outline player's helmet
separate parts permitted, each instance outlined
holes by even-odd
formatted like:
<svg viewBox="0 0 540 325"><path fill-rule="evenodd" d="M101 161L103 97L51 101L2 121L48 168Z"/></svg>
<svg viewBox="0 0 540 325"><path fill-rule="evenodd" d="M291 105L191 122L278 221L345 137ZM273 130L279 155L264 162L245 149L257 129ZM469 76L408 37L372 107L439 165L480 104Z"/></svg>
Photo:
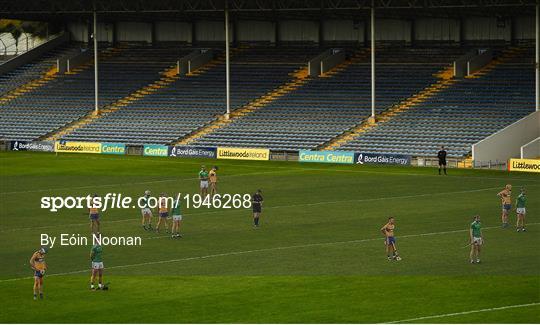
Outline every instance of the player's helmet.
<svg viewBox="0 0 540 325"><path fill-rule="evenodd" d="M39 250L40 253L45 254L49 251L48 250L46 246L42 246Z"/></svg>
<svg viewBox="0 0 540 325"><path fill-rule="evenodd" d="M146 195L150 195L151 194L150 190L147 190L143 193Z"/></svg>

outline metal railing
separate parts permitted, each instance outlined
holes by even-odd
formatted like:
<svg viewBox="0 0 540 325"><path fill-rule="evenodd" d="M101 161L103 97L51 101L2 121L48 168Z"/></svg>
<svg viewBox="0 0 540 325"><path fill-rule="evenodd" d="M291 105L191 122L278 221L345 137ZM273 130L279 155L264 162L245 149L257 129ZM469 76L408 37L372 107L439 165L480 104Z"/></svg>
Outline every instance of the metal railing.
<svg viewBox="0 0 540 325"><path fill-rule="evenodd" d="M421 167L438 167L438 163L439 161L437 157L413 157L411 160L411 165ZM466 158L447 158L447 168L473 168L470 160Z"/></svg>
<svg viewBox="0 0 540 325"><path fill-rule="evenodd" d="M447 167L450 168L480 169L505 170L508 168L507 161L492 160L484 161L474 161L469 158L447 158ZM434 157L413 157L411 161L411 165L421 167L438 167L438 158Z"/></svg>
<svg viewBox="0 0 540 325"><path fill-rule="evenodd" d="M472 162L475 169L484 169L503 170L508 170L508 162L506 161L491 160L489 161L474 161Z"/></svg>
<svg viewBox="0 0 540 325"><path fill-rule="evenodd" d="M298 151L277 151L271 150L270 155L270 160L285 161L298 161L299 157Z"/></svg>
<svg viewBox="0 0 540 325"><path fill-rule="evenodd" d="M19 55L28 51L44 43L57 36L57 34L49 35L44 38L38 38L24 32L19 38L17 43L10 33L2 33L0 36L0 56L7 57Z"/></svg>

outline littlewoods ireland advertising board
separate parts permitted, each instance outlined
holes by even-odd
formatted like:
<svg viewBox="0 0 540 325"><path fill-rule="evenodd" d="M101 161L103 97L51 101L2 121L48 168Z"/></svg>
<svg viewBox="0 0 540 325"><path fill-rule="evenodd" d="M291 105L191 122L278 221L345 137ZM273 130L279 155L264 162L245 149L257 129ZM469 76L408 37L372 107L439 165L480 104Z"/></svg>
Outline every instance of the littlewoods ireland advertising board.
<svg viewBox="0 0 540 325"><path fill-rule="evenodd" d="M109 154L124 155L125 153L125 144L121 143L111 143L89 142L63 141L56 141L55 144L55 152L81 153Z"/></svg>
<svg viewBox="0 0 540 325"><path fill-rule="evenodd" d="M340 151L317 151L301 150L299 153L299 162L309 162L330 163L349 164L353 164L354 158L354 152Z"/></svg>
<svg viewBox="0 0 540 325"><path fill-rule="evenodd" d="M240 148L231 148L217 147L217 159L226 159L247 160L269 160L270 154L269 149Z"/></svg>
<svg viewBox="0 0 540 325"><path fill-rule="evenodd" d="M57 141L55 144L55 152L82 153L101 153L101 143L93 142L88 142L66 141Z"/></svg>
<svg viewBox="0 0 540 325"><path fill-rule="evenodd" d="M540 173L540 160L534 159L510 159L508 165L508 170L510 171L529 172Z"/></svg>

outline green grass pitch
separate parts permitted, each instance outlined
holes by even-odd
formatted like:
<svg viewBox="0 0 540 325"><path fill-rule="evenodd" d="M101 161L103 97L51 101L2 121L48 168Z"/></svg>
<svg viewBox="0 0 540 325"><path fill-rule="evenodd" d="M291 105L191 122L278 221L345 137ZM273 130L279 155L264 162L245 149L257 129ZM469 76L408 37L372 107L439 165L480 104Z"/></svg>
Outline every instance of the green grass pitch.
<svg viewBox="0 0 540 325"><path fill-rule="evenodd" d="M65 323L127 322L164 323L268 322L301 323L415 322L540 323L540 176L531 174L468 170L449 170L449 176L437 176L436 169L265 162L157 158L70 154L53 154L2 152L0 156L0 261L0 322ZM47 257L49 269L45 278L45 300L32 301L32 274L27 261L38 246L41 232L56 236L61 233L89 235L88 218L84 210L63 210L53 214L40 208L40 198L47 195L71 196L113 192L139 197L147 188L154 193L198 192L197 172L201 164L219 166L220 193L252 193L258 188L262 188L265 201L260 229L253 230L250 209L192 209L184 211L183 238L178 240L141 230L139 209L112 210L102 213L102 232L107 235L144 237L142 247L104 247L105 280L111 284L109 292L89 291L89 246L51 248ZM507 183L514 185L514 198L522 185L528 193L528 233L518 233L512 228L500 229L500 202L495 194ZM468 264L468 229L472 214L481 214L486 239L481 265ZM397 243L403 260L391 262L386 259L380 229L388 215L395 215ZM516 221L512 210L511 223Z"/></svg>

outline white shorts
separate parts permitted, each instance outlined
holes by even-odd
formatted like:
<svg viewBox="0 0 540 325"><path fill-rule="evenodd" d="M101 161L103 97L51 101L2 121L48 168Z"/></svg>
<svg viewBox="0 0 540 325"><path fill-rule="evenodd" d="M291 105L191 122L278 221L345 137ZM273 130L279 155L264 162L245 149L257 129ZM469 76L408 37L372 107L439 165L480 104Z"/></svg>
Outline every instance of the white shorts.
<svg viewBox="0 0 540 325"><path fill-rule="evenodd" d="M172 217L174 222L175 221L180 221L182 220L182 216L180 215L174 215Z"/></svg>
<svg viewBox="0 0 540 325"><path fill-rule="evenodd" d="M518 214L526 214L526 208L516 208L517 215Z"/></svg>
<svg viewBox="0 0 540 325"><path fill-rule="evenodd" d="M473 237L473 244L479 245L479 246L483 244L483 242L482 238L477 237Z"/></svg>
<svg viewBox="0 0 540 325"><path fill-rule="evenodd" d="M143 216L145 215L149 215L152 216L152 212L150 208L143 208L142 207L141 212Z"/></svg>
<svg viewBox="0 0 540 325"><path fill-rule="evenodd" d="M92 269L96 270L103 269L104 269L104 267L103 262L92 262Z"/></svg>
<svg viewBox="0 0 540 325"><path fill-rule="evenodd" d="M205 181L200 181L200 188L208 188L208 184L209 184L207 180Z"/></svg>

